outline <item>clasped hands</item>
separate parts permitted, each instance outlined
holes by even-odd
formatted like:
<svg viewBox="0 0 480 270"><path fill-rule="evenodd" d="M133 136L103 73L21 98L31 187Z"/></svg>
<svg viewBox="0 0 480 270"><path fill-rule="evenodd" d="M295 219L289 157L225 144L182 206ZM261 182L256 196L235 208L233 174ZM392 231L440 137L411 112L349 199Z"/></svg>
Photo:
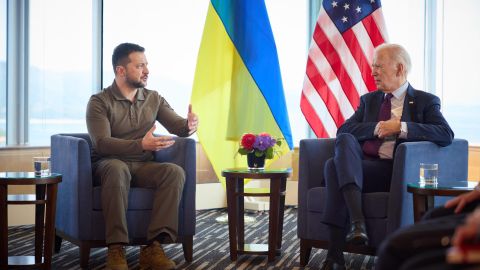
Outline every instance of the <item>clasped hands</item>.
<svg viewBox="0 0 480 270"><path fill-rule="evenodd" d="M387 137L388 137L399 134L401 130L401 125L400 118L398 117L392 117L391 119L384 121L379 121L377 127L377 134L378 138L383 139Z"/></svg>

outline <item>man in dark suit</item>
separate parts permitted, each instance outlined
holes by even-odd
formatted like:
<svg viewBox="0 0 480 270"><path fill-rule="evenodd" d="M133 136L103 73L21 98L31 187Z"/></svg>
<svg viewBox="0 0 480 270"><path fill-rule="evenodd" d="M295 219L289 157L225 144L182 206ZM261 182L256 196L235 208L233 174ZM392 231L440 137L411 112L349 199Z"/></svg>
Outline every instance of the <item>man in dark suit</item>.
<svg viewBox="0 0 480 270"><path fill-rule="evenodd" d="M322 222L329 226L329 247L327 257L320 269L344 269L343 250L346 242L356 244L368 244L368 237L366 230L365 220L362 210L361 193L388 191L390 186L394 152L397 145L406 141L430 141L444 147L452 143L454 134L440 111L440 99L434 95L414 89L407 81L407 75L410 69L411 63L409 55L402 46L394 44L382 44L375 49L372 67L372 75L378 90L364 95L360 99L360 104L355 113L338 129L337 134L334 157L327 161L324 173L327 190L326 204ZM347 223L349 232L345 235Z"/></svg>
<svg viewBox="0 0 480 270"><path fill-rule="evenodd" d="M446 269L480 269L480 264L465 261L461 256L464 248L469 245L474 245L479 246L480 226L480 186L477 186L474 190L456 197L446 202L445 207L438 207L426 213L421 221L410 226L398 230L385 239L377 252L378 258L374 269L381 270L409 269L433 269L437 270ZM457 261L453 264L448 263L446 258L449 247L454 247L456 250L449 250L456 252Z"/></svg>

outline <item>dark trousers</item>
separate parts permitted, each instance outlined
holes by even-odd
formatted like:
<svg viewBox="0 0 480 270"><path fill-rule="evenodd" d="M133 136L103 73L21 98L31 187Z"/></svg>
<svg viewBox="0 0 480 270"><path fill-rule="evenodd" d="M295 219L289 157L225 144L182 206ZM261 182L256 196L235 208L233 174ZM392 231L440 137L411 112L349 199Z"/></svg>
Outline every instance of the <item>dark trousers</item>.
<svg viewBox="0 0 480 270"><path fill-rule="evenodd" d="M468 265L464 266L453 265L446 264L445 257L446 249L450 247L450 240L454 232L456 227L464 222L466 216L474 210L480 204L480 200L468 204L460 214L454 214L452 209L448 209L443 207L439 207L427 212L420 222L398 230L385 239L377 253L378 258L375 267L376 270L410 269L462 269L472 267Z"/></svg>
<svg viewBox="0 0 480 270"><path fill-rule="evenodd" d="M324 207L323 223L337 226L343 228L348 223L348 212L341 189L348 184L356 184L363 193L376 192L384 192L389 191L393 164L392 160L386 160L369 158L364 156L360 145L357 139L351 134L344 133L338 135L336 140L334 157L328 160L325 166L324 174L326 183L327 192L326 203Z"/></svg>

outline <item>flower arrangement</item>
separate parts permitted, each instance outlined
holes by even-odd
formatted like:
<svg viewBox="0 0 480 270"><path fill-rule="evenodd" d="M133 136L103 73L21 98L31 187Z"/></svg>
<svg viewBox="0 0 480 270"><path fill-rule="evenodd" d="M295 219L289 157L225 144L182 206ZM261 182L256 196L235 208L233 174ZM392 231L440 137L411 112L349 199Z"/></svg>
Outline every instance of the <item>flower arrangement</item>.
<svg viewBox="0 0 480 270"><path fill-rule="evenodd" d="M272 159L276 152L274 149L275 146L282 146L282 139L277 139L273 138L270 134L264 132L257 135L251 133L247 133L243 135L241 139L239 148L238 153L242 155L247 155L251 153L255 153L255 156L260 157L265 156L266 159Z"/></svg>

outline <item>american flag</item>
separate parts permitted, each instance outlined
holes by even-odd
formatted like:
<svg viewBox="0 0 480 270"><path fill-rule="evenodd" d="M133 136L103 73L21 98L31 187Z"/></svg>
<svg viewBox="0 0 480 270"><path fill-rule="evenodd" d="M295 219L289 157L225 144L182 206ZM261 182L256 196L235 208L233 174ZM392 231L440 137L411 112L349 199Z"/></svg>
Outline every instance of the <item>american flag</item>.
<svg viewBox="0 0 480 270"><path fill-rule="evenodd" d="M324 0L322 4L314 31L308 57L300 107L308 123L319 138L335 137L337 129L345 120L352 115L358 106L360 96L376 89L371 72L371 67L374 48L388 40L380 0Z"/></svg>

